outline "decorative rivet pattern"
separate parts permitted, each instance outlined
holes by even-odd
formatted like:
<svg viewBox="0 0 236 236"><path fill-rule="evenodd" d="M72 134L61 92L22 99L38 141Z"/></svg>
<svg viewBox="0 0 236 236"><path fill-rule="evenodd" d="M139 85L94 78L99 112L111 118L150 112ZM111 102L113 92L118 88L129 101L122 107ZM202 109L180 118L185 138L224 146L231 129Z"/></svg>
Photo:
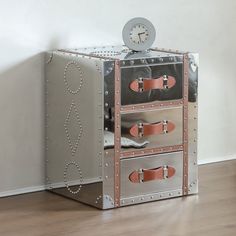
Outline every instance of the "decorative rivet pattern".
<svg viewBox="0 0 236 236"><path fill-rule="evenodd" d="M64 82L67 89L71 94L75 94L79 93L80 90L83 84L83 73L80 67L76 61L69 61L65 67L64 72ZM68 74L67 74L69 69L71 66L75 66L78 70L79 84L77 88L71 88L71 86L68 81Z"/></svg>
<svg viewBox="0 0 236 236"><path fill-rule="evenodd" d="M101 76L102 74L102 70L100 66L98 64L96 60L95 62L95 66L97 71L98 71Z"/></svg>
<svg viewBox="0 0 236 236"><path fill-rule="evenodd" d="M114 187L115 185L114 194L115 198L114 196L115 207L119 207L120 205L120 151L121 147L120 142L121 133L120 124L121 123L120 114L121 107L120 102L120 91L121 87L120 78L121 78L120 61L116 59L115 64L115 126L115 142L114 149L115 153L114 158L114 175L115 173L114 182Z"/></svg>
<svg viewBox="0 0 236 236"><path fill-rule="evenodd" d="M187 195L188 193L188 150L188 88L189 90L188 85L189 75L188 71L189 65L188 54L185 54L184 57L184 65L183 63L184 69L184 78L183 89L184 93L183 110L183 115L184 119L183 126L183 153L184 151L183 158L183 195Z"/></svg>
<svg viewBox="0 0 236 236"><path fill-rule="evenodd" d="M79 117L79 113L73 100L72 103L69 109L68 114L65 121L64 126L68 142L69 145L72 153L72 156L74 156L78 147L80 139L81 139L83 131L82 125L81 121ZM77 123L78 127L79 125L79 129L78 133L77 138L74 142L74 143L72 142L71 137L69 130L70 121L72 116L72 111L75 113L73 113L76 119Z"/></svg>
<svg viewBox="0 0 236 236"><path fill-rule="evenodd" d="M118 55L122 54L121 53L120 51L108 50L104 50L99 51L94 51L89 54L92 55L106 57L110 57Z"/></svg>
<svg viewBox="0 0 236 236"><path fill-rule="evenodd" d="M100 203L99 202L102 198L102 196L100 195L96 198L95 203L96 204Z"/></svg>
<svg viewBox="0 0 236 236"><path fill-rule="evenodd" d="M180 99L175 101L170 102L170 101L155 102L143 104L131 105L126 105L121 107L121 112L122 114L126 114L130 112L133 110L139 111L146 110L144 111L153 110L153 108L157 108L174 107L172 108L182 106L184 100Z"/></svg>
<svg viewBox="0 0 236 236"><path fill-rule="evenodd" d="M77 190L72 190L68 180L68 170L70 166L75 166L77 170L79 175L79 180L81 184L83 181L82 173L78 163L77 163L74 161L67 163L65 167L64 174L64 182L67 189L70 193L74 194L78 194L80 191L82 187L82 183L81 185L80 183Z"/></svg>

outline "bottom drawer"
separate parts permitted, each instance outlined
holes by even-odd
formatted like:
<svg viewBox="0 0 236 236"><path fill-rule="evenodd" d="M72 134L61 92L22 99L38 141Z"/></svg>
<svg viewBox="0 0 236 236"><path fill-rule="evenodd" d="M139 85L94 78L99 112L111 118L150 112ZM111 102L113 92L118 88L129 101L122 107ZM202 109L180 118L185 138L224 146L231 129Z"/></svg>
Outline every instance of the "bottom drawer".
<svg viewBox="0 0 236 236"><path fill-rule="evenodd" d="M159 154L157 155L126 159L121 160L121 199L131 198L141 196L148 194L162 193L164 192L173 191L173 192L177 191L178 192L177 196L182 194L183 168L183 152L175 152L173 153Z"/></svg>

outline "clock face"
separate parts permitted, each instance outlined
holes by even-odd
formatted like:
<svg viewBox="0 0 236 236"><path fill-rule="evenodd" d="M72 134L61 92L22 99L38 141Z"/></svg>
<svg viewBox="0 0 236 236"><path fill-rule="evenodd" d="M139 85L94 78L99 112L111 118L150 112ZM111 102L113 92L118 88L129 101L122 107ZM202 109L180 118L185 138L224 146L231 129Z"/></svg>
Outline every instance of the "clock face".
<svg viewBox="0 0 236 236"><path fill-rule="evenodd" d="M130 35L130 39L133 43L137 44L141 44L146 42L148 38L149 35L148 30L146 26L141 24L136 24L138 25L134 25L134 26L131 30Z"/></svg>
<svg viewBox="0 0 236 236"><path fill-rule="evenodd" d="M155 39L156 32L154 27L151 22L144 18L133 18L124 26L122 34L123 34L123 39L126 46L131 49L135 51L143 51L148 49L153 43Z"/></svg>

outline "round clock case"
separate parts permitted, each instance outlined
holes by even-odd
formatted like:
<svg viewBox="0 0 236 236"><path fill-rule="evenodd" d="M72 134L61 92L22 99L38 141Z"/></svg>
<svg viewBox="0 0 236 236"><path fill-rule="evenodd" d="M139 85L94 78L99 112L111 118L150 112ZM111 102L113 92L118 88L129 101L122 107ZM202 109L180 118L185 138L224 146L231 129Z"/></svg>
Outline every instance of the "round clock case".
<svg viewBox="0 0 236 236"><path fill-rule="evenodd" d="M154 27L152 23L148 20L144 18L139 17L135 18L134 18L127 22L122 31L123 40L126 46L132 50L137 51L144 51L150 48L154 41L156 36L156 32Z"/></svg>

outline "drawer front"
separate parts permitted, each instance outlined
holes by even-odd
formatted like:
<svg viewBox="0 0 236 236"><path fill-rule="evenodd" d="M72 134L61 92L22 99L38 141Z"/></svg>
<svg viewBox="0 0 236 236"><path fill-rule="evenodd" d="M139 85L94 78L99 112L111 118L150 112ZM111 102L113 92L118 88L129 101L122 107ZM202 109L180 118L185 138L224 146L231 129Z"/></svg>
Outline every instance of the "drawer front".
<svg viewBox="0 0 236 236"><path fill-rule="evenodd" d="M183 123L182 119L183 113L182 107L177 107L173 108L168 108L151 111L128 113L121 115L121 133L122 137L121 142L122 151L131 152L137 150L142 150L154 148L165 147L177 145L182 145L183 139L182 141Z"/></svg>
<svg viewBox="0 0 236 236"><path fill-rule="evenodd" d="M180 189L182 188L183 170L183 152L173 152L175 153L162 154L151 156L141 157L121 160L121 199L126 198L138 196L153 193L158 193ZM140 172L139 176L141 176L140 178L145 180L142 182L137 181L138 172ZM163 178L162 173L164 167L163 175L167 176L169 174L169 178ZM142 168L144 175L140 171ZM151 174L147 171L151 170Z"/></svg>
<svg viewBox="0 0 236 236"><path fill-rule="evenodd" d="M137 67L121 68L121 105L125 105L145 103L157 101L164 101L180 99L182 98L182 63L178 64L160 65L152 66L147 65L145 66Z"/></svg>

